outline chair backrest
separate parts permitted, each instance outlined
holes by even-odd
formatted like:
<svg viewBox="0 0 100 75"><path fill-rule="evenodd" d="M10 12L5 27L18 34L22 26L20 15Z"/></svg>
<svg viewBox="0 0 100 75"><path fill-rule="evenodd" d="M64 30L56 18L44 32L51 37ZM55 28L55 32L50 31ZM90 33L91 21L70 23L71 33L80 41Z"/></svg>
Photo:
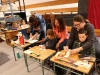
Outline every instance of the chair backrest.
<svg viewBox="0 0 100 75"><path fill-rule="evenodd" d="M23 34L25 39L28 39L27 29L23 29L19 31L23 33L21 34Z"/></svg>

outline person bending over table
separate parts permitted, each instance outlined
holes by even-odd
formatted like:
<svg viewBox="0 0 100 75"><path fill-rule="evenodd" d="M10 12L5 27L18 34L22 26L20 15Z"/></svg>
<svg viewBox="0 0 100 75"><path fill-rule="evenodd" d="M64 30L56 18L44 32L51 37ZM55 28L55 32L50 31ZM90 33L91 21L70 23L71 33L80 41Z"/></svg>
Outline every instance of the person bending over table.
<svg viewBox="0 0 100 75"><path fill-rule="evenodd" d="M78 32L78 40L75 40L71 51L70 50L71 54L74 54L74 49L75 49L85 44L86 41L87 43L87 36L88 38L87 32L88 31L84 29L80 29ZM95 51L94 44L92 44L87 50L83 50L78 53L82 55L80 55L78 56L82 59L85 59L90 60L92 58L90 57L95 57Z"/></svg>
<svg viewBox="0 0 100 75"><path fill-rule="evenodd" d="M90 23L85 22L84 18L80 15L75 15L73 19L73 23L74 25L71 30L69 39L68 40L67 45L65 49L66 52L67 50L69 49L67 48L72 49L73 44L77 39L78 41L78 33L80 29L84 29L87 30L87 36L88 34L87 40L83 45L77 48L73 49L74 50L70 53L74 54L78 53L82 51L86 50L94 44L96 54L96 58L99 58L100 60L99 54L100 56L100 45L96 36L94 32L94 28L92 24Z"/></svg>
<svg viewBox="0 0 100 75"><path fill-rule="evenodd" d="M35 30L31 31L30 32L30 39L32 40L36 39L34 40L39 40L33 45L38 45L44 41L45 37L44 31L40 29L40 25L38 19L37 19L34 17L33 16L32 23L31 24L33 29Z"/></svg>

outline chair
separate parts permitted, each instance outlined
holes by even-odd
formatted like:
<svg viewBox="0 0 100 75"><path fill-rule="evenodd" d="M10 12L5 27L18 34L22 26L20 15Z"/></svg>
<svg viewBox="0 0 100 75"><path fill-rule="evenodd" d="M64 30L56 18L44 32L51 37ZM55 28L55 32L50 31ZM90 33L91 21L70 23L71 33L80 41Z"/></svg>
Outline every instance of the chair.
<svg viewBox="0 0 100 75"><path fill-rule="evenodd" d="M96 61L96 66L95 67L98 73L100 74L100 59L97 58Z"/></svg>
<svg viewBox="0 0 100 75"><path fill-rule="evenodd" d="M23 33L21 34L23 34L25 39L28 39L27 29L23 29L19 31Z"/></svg>

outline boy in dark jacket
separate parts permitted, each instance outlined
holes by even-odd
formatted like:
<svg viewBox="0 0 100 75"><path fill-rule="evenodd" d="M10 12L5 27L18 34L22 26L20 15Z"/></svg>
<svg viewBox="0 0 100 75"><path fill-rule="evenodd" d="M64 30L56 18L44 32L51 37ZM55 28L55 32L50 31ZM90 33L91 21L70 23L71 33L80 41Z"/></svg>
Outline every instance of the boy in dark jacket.
<svg viewBox="0 0 100 75"><path fill-rule="evenodd" d="M73 49L76 48L77 48L83 45L83 43L84 45L86 41L87 43L87 36L88 38L87 31L83 29L80 29L78 33L78 36L79 40L76 40L73 45ZM90 46L87 50L83 50L80 52L78 52L82 55L81 56L80 58L84 57L83 58L95 57L95 49L93 44L92 46Z"/></svg>

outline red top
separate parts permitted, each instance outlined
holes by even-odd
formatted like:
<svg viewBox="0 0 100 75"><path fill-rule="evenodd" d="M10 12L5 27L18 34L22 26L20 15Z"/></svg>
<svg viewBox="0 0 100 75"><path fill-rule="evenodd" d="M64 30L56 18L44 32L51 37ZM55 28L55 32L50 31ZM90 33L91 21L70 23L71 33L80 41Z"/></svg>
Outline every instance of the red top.
<svg viewBox="0 0 100 75"><path fill-rule="evenodd" d="M68 34L67 27L65 27L65 29L61 32L59 32L58 28L51 27L53 28L53 31L57 38L61 38L60 39L58 43L60 43L64 41L66 39L68 39Z"/></svg>

